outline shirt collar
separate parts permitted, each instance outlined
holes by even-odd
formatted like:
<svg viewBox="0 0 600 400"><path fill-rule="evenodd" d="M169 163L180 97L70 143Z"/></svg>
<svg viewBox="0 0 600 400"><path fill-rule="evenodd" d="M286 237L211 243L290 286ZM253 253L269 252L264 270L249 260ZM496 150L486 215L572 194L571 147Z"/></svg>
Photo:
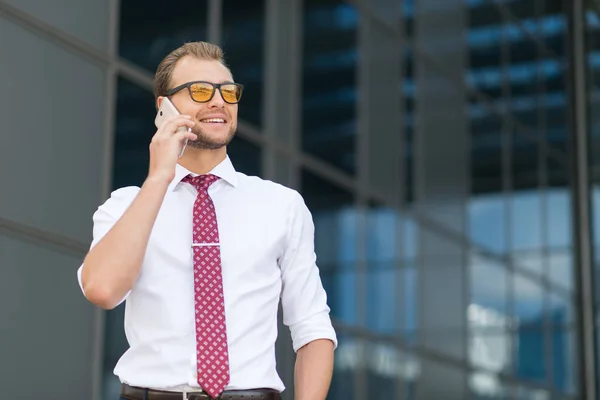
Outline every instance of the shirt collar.
<svg viewBox="0 0 600 400"><path fill-rule="evenodd" d="M228 155L224 160L212 169L209 173L217 176L233 186L237 186L238 180L238 176ZM184 177L190 174L193 176L197 176L198 174L192 172L187 169L179 164L176 165L175 177L169 186L168 190L171 191L179 184Z"/></svg>

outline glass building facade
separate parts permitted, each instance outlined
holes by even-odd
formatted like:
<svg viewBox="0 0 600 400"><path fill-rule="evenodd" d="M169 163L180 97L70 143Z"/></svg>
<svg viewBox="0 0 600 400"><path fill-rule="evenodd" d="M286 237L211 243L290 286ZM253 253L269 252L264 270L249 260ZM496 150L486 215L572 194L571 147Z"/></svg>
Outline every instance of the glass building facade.
<svg viewBox="0 0 600 400"><path fill-rule="evenodd" d="M37 345L46 359L66 358L66 375L53 373L45 386L59 393L73 393L71 376L78 379L77 395L95 400L117 399L120 384L111 371L127 347L123 329L123 307L105 313L86 305L73 278L91 236L91 213L116 187L142 184L147 172L149 140L155 131L152 75L162 57L185 41L205 40L222 45L236 81L245 84L238 133L228 151L237 170L276 181L301 191L315 219L317 258L339 340L329 399L391 398L404 400L455 399L595 399L599 392L598 348L600 235L600 2L576 0L252 0L174 0L170 2L60 0L55 8L23 0L0 0L0 50L16 57L0 59L0 88L38 93L36 107L54 139L35 139L45 151L33 152L31 168L14 172L16 138L0 138L0 175L15 193L0 200L0 282L27 282L40 272L26 267L43 261L61 274L45 269L48 281L59 281L55 290L39 283L38 297L29 300L12 284L2 293L13 301L0 306L9 315L21 315L29 306L56 323L50 331L56 350L26 334L34 322L10 325L2 333L0 365L24 373ZM286 384L285 399L292 399L294 358L287 328L282 325L277 346L279 371ZM26 112L9 112L1 99L0 114L10 130L22 130ZM48 183L38 193L20 182L37 173ZM20 212L33 195L46 206L45 212ZM32 305L56 297L66 315ZM67 109L54 100L59 93L68 100ZM25 340L36 345L24 350L15 344ZM74 118L67 133L61 121ZM15 397L23 386L13 382ZM30 49L22 59L18 50Z"/></svg>

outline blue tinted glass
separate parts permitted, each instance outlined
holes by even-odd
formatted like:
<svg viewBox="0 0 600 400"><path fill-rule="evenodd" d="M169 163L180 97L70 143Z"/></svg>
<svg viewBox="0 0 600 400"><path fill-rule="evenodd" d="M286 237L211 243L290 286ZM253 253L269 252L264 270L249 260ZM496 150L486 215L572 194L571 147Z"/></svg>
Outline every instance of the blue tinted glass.
<svg viewBox="0 0 600 400"><path fill-rule="evenodd" d="M233 0L223 0L222 46L225 53L226 61L234 76L234 80L244 85L243 97L239 107L239 118L258 126L262 126L264 69L264 40L265 18L265 1L263 0L241 2Z"/></svg>
<svg viewBox="0 0 600 400"><path fill-rule="evenodd" d="M402 272L404 266L399 258L402 253L399 231L401 228L400 219L393 210L383 207L374 206L366 210L366 230L365 234L366 244L366 325L371 329L389 333L393 332L399 315L398 308L401 304L398 295L402 296Z"/></svg>
<svg viewBox="0 0 600 400"><path fill-rule="evenodd" d="M356 379L356 374L362 365L362 341L356 337L342 332L338 332L338 348L336 349L333 375L327 399L337 400L358 399L355 393L355 388L353 383Z"/></svg>
<svg viewBox="0 0 600 400"><path fill-rule="evenodd" d="M506 265L496 260L474 253L470 257L469 271L470 291L469 326L473 330L496 331L510 325L510 321L508 305L508 291L510 283L509 279L510 275Z"/></svg>
<svg viewBox="0 0 600 400"><path fill-rule="evenodd" d="M515 192L510 201L511 213L511 219L512 257L516 265L520 268L526 269L538 275L542 276L544 272L543 248L543 209L542 192L534 190Z"/></svg>
<svg viewBox="0 0 600 400"><path fill-rule="evenodd" d="M120 1L119 52L120 56L154 73L160 61L173 50L188 41L207 40L207 0L191 1L185 0L172 0L168 2L149 2L138 0Z"/></svg>
<svg viewBox="0 0 600 400"><path fill-rule="evenodd" d="M315 228L315 250L323 284L328 295L328 302L331 309L331 313L334 318L346 324L357 324L357 308L356 297L357 289L356 254L357 240L357 218L353 203L354 199L352 194L319 177L308 171L302 171L301 193L313 217Z"/></svg>
<svg viewBox="0 0 600 400"><path fill-rule="evenodd" d="M512 400L511 392L511 388L508 383L502 382L500 376L489 372L477 371L479 372L474 372L470 375L468 384L472 394L470 399L475 400Z"/></svg>
<svg viewBox="0 0 600 400"><path fill-rule="evenodd" d="M534 327L541 327L544 323L544 306L543 291L540 283L529 279L519 274L515 273L512 280L514 305L513 306L513 314L514 322L520 326L524 326L529 328Z"/></svg>
<svg viewBox="0 0 600 400"><path fill-rule="evenodd" d="M471 241L481 246L486 250L501 254L505 253L507 249L506 242L506 226L508 203L505 196L501 195L488 195L470 198L468 205L468 209Z"/></svg>
<svg viewBox="0 0 600 400"><path fill-rule="evenodd" d="M579 377L577 373L579 369L575 337L575 330L564 327L553 327L550 332L551 338L552 370L553 374L552 385L558 390L564 393L574 394L578 393L577 384Z"/></svg>
<svg viewBox="0 0 600 400"><path fill-rule="evenodd" d="M148 146L157 129L154 123L156 112L153 93L138 86L123 78L119 78L117 89L116 124L115 129L113 165L113 189L130 185L141 186L148 173L149 157Z"/></svg>
<svg viewBox="0 0 600 400"><path fill-rule="evenodd" d="M548 362L545 349L546 343L546 339L542 330L528 329L519 329L516 333L514 338L515 342L515 374L518 378L530 381L544 382L547 378L548 371L546 366Z"/></svg>
<svg viewBox="0 0 600 400"><path fill-rule="evenodd" d="M307 152L350 173L355 173L356 103L356 75L357 59L356 40L358 14L354 6L342 1L324 2L317 0L304 1L303 67L302 132L302 149Z"/></svg>

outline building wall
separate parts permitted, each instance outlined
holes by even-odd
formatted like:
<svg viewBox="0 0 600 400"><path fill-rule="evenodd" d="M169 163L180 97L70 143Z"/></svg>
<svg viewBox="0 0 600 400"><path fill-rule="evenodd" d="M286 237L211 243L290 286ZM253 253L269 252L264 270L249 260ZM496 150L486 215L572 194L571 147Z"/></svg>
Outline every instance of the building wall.
<svg viewBox="0 0 600 400"><path fill-rule="evenodd" d="M238 134L228 151L237 170L278 181L301 191L314 216L318 262L340 340L330 398L470 399L576 399L580 389L576 302L579 291L575 277L569 138L568 11L563 2L470 0L463 2L415 1L267 0L240 2L232 0L175 1L167 8L136 0L106 2L63 0L55 7L17 0L0 2L0 51L23 56L0 59L0 87L27 106L12 106L7 96L0 97L0 112L5 130L19 135L0 135L0 175L12 194L0 197L0 280L3 311L18 323L2 324L1 369L18 369L23 379L8 383L9 394L21 390L32 357L42 354L46 363L35 366L46 371L58 358L65 367L45 376L52 398L71 393L109 400L117 398L119 385L111 370L127 346L123 333L123 307L101 313L86 304L76 286L75 273L91 235L91 214L113 188L142 183L148 167L147 144L155 130L151 76L162 56L186 40L208 40L222 45L236 80L245 84ZM288 388L284 397L293 398L293 357L287 328L281 325L277 364ZM37 314L51 329L43 340L34 328ZM25 145L23 122L36 121L31 140Z"/></svg>
<svg viewBox="0 0 600 400"><path fill-rule="evenodd" d="M98 369L98 353L101 337L96 329L99 313L82 297L75 274L91 237L91 214L104 196L107 134L112 128L107 116L109 76L106 63L77 50L73 43L89 46L89 52L108 54L111 2L84 2L65 0L50 4L31 1L8 1L0 3L0 91L0 119L3 125L0 140L0 179L3 188L0 201L0 366L3 398L93 398L98 389L94 374Z"/></svg>

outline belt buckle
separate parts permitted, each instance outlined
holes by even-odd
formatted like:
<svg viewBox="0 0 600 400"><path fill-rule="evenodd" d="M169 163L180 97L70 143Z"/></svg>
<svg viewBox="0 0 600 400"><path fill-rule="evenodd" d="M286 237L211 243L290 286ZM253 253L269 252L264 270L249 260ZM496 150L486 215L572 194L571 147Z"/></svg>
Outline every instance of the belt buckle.
<svg viewBox="0 0 600 400"><path fill-rule="evenodd" d="M182 393L182 400L189 400L189 397L187 397L191 394L205 394L204 392L190 391L185 391L185 389ZM211 398L207 394L206 398L209 399ZM222 397L220 396L216 399L220 399Z"/></svg>

